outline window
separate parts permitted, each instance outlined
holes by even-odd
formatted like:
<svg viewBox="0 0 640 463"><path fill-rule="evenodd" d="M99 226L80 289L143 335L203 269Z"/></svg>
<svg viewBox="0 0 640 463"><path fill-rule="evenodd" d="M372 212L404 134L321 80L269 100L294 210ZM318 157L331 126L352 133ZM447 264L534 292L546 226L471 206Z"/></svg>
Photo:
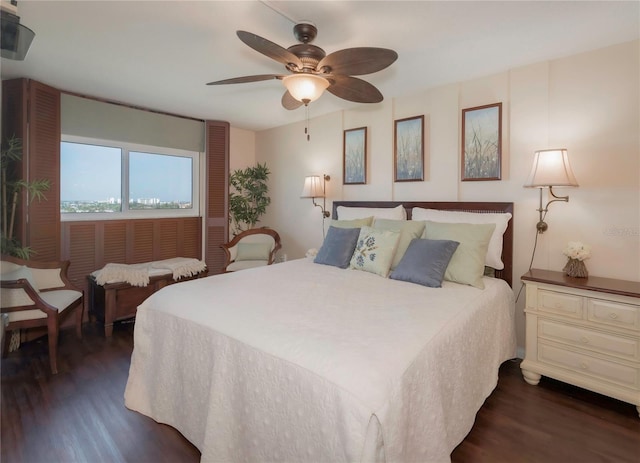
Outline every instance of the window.
<svg viewBox="0 0 640 463"><path fill-rule="evenodd" d="M97 220L105 218L195 216L199 215L198 195L199 153L179 150L67 136L63 136L61 147L61 220Z"/></svg>

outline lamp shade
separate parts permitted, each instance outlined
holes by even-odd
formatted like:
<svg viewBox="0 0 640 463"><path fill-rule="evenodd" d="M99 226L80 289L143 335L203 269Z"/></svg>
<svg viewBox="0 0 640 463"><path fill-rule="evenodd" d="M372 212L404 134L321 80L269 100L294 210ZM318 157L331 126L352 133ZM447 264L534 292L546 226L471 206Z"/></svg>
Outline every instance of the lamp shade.
<svg viewBox="0 0 640 463"><path fill-rule="evenodd" d="M318 99L329 85L329 81L322 77L316 75L305 73L298 73L286 76L282 80L284 85L294 99L307 104Z"/></svg>
<svg viewBox="0 0 640 463"><path fill-rule="evenodd" d="M311 176L306 176L305 181L301 195L301 198L316 198L325 196L323 183L321 177L317 175Z"/></svg>
<svg viewBox="0 0 640 463"><path fill-rule="evenodd" d="M550 149L537 151L535 153L532 169L526 182L525 187L535 187L539 188L557 186L568 186L577 187L578 183L573 173L569 161L567 149Z"/></svg>

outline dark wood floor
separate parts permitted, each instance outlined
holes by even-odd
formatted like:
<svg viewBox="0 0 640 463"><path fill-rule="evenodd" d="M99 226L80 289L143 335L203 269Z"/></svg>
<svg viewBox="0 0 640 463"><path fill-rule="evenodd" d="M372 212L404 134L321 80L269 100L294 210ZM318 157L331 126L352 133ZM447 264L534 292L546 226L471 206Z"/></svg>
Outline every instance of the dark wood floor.
<svg viewBox="0 0 640 463"><path fill-rule="evenodd" d="M133 324L120 324L115 327L113 338L105 339L97 327L87 324L83 341L77 340L72 331L63 331L60 338L59 374L52 377L49 372L46 344L43 340L28 342L1 362L1 461L5 463L76 462L199 462L200 453L175 430L124 408L123 397L133 344ZM453 463L486 462L494 463L535 462L622 462L638 463L640 459L640 422L634 406L544 378L538 387L527 385L521 378L518 361L509 361L501 367L499 385L478 413L474 429L452 454Z"/></svg>

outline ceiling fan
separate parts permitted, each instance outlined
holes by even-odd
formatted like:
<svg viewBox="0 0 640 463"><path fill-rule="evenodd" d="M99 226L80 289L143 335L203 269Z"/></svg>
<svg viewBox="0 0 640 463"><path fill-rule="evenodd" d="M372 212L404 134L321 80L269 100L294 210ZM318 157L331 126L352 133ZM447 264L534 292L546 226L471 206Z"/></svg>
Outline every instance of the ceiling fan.
<svg viewBox="0 0 640 463"><path fill-rule="evenodd" d="M317 28L309 22L299 22L293 27L294 36L300 43L291 46L286 49L264 38L246 31L236 31L240 40L253 49L283 64L290 74L265 74L232 78L208 83L207 85L217 85L254 82L275 79L281 80L287 89L282 98L282 106L291 111L304 104L306 106L320 97L325 89L337 97L350 101L361 103L375 103L383 101L383 95L375 86L361 79L351 76L369 74L385 69L399 57L395 51L383 48L363 47L343 49L327 55L323 49L311 43L317 35Z"/></svg>

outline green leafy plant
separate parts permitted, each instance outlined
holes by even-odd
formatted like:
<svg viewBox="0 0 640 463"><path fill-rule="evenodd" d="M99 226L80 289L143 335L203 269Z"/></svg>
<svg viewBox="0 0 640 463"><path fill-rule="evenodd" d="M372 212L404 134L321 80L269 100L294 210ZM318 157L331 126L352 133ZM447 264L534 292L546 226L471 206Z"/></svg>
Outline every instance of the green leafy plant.
<svg viewBox="0 0 640 463"><path fill-rule="evenodd" d="M2 187L1 192L2 209L1 220L0 253L13 255L27 260L35 252L28 247L22 245L14 235L15 227L16 210L23 190L27 192L27 201L47 199L44 193L50 188L50 181L46 179L37 179L29 182L21 178L15 170L17 164L22 158L22 140L15 135L5 140L0 151L0 167Z"/></svg>
<svg viewBox="0 0 640 463"><path fill-rule="evenodd" d="M251 228L253 228L260 218L266 211L267 206L270 204L271 200L268 194L268 187L267 183L270 172L266 164L259 163L255 166L233 171L230 177L230 184L232 188L229 198L229 208L230 215L229 219L234 235Z"/></svg>

